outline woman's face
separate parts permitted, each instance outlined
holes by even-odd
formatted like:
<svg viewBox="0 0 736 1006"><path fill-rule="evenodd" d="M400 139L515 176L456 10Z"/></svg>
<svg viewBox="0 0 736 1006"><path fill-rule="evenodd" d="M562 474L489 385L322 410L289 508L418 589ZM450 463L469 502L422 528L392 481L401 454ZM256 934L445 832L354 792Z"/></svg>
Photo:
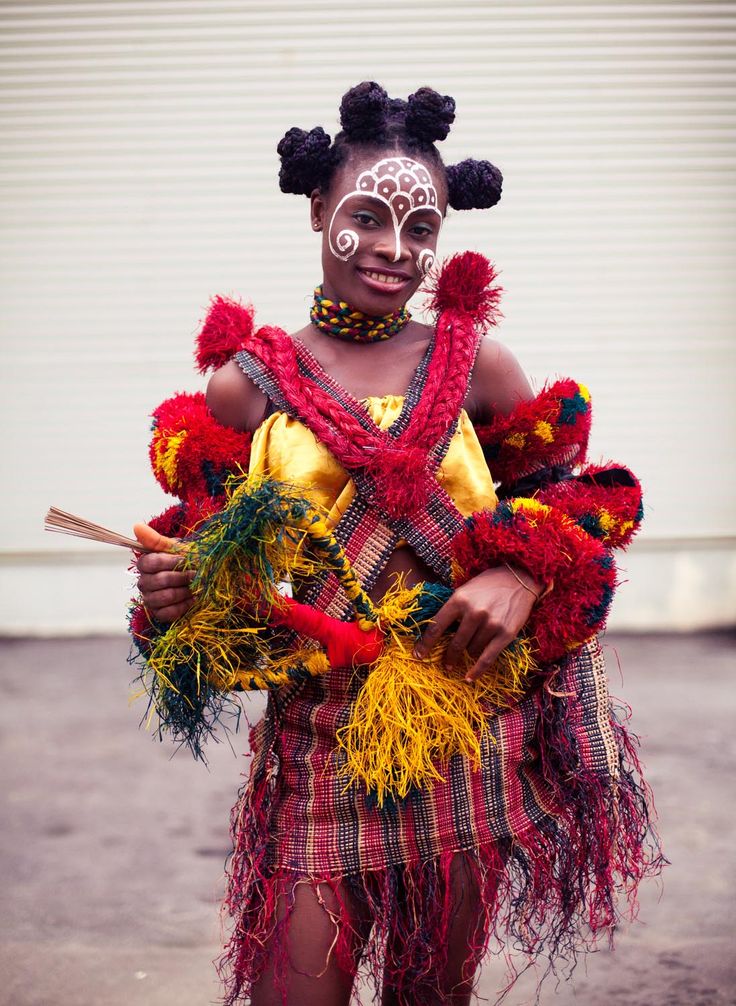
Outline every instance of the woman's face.
<svg viewBox="0 0 736 1006"><path fill-rule="evenodd" d="M408 155L392 153L382 156L374 153L352 158L335 172L328 195L314 194L312 198L312 225L323 232L322 257L324 294L331 299L345 302L369 315L380 316L399 310L416 291L434 262L437 243L446 207L445 183L437 170Z"/></svg>

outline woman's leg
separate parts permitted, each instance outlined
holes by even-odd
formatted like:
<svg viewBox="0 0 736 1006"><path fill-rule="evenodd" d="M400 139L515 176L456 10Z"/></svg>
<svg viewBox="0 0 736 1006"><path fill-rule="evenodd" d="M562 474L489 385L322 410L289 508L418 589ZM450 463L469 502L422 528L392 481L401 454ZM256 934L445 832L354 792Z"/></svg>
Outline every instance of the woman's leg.
<svg viewBox="0 0 736 1006"><path fill-rule="evenodd" d="M449 915L443 945L434 949L439 963L435 992L422 989L419 999L412 998L410 992L400 994L390 987L390 977L386 975L382 1006L413 1006L421 1000L422 1006L469 1006L474 985L484 934L484 908L481 904L481 890L469 856L463 853L456 853L451 862L449 872L450 892L438 892L439 896L449 894ZM401 947L391 948L394 961L401 961ZM498 882L490 887L494 894L501 877L499 872ZM490 886L485 884L486 894Z"/></svg>
<svg viewBox="0 0 736 1006"><path fill-rule="evenodd" d="M363 947L370 933L371 923L361 917L354 899L343 884L318 884L305 879L296 881L279 898L278 916L281 921L289 913L285 925L278 927L271 940L269 961L264 972L253 988L251 1006L326 1006L348 1006L353 982L353 974ZM351 960L353 969L347 970L346 954Z"/></svg>

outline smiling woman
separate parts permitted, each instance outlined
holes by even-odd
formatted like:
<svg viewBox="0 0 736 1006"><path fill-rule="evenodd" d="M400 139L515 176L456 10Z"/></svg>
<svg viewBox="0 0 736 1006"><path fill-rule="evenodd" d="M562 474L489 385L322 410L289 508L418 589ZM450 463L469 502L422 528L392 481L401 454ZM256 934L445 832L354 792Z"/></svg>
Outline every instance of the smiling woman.
<svg viewBox="0 0 736 1006"><path fill-rule="evenodd" d="M379 249L383 260L379 265L403 262L414 267L411 272L396 270L379 270L367 264L357 267L361 273L376 278L378 292L390 294L407 293L409 284L427 273L433 264L436 245L443 219L446 199L440 203L435 182L428 168L409 157L384 158L364 170L362 165L373 159L365 156L341 173L342 177L331 184L332 201L338 200L333 209L320 194L312 197L313 227L319 230L324 229L325 217L330 221L327 228L329 250L337 258L346 262L360 252L361 232L364 238L363 244L371 247L376 255ZM357 169L358 175L351 183L350 176ZM387 290L385 284L388 280L395 288Z"/></svg>
<svg viewBox="0 0 736 1006"><path fill-rule="evenodd" d="M556 381L535 397L515 357L486 334L497 318L495 271L486 259L468 252L432 273L446 208L489 208L501 197L501 172L486 160L445 167L436 146L454 120L454 100L424 87L405 100L391 99L379 85L366 81L343 96L339 136L292 128L279 144L281 189L310 198L312 228L322 233L322 275L306 326L292 335L269 325L254 331L252 310L217 298L198 341L200 369L214 369L206 396L178 396L157 409L150 459L163 486L182 499L153 523L163 534L187 539L176 555L152 554L139 559L141 602L131 621L150 693L165 726L197 751L233 689L268 687L268 713L252 732L253 766L235 807L227 905L234 927L223 965L227 1003L341 1006L349 1001L360 968L371 974L384 1005L468 1004L485 954L509 942L532 958L569 961L615 927L617 893L635 899L638 882L662 864L633 742L611 710L596 633L604 624L617 578L611 548L629 543L641 517L641 487L627 468L584 464L591 416L588 390L571 380ZM433 290L434 325L412 320L406 303L428 278ZM277 586L287 576L295 596L284 599Z"/></svg>

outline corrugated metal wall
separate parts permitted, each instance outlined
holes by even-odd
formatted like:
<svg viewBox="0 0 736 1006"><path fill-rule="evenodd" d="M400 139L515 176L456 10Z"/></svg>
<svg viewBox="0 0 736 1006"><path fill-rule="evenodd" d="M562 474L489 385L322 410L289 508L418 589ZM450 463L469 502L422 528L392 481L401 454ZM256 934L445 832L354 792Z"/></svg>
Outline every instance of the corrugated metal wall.
<svg viewBox="0 0 736 1006"><path fill-rule="evenodd" d="M729 621L736 605L733 306L735 3L465 3L239 2L52 2L2 3L2 175L3 503L1 552L3 631L77 631L118 628L128 587L123 556L43 534L42 514L51 502L120 529L166 505L145 464L149 411L171 391L201 387L190 366L192 338L210 294L237 293L254 300L261 320L299 327L318 273L317 239L307 228L307 201L281 195L276 185L275 142L290 125L335 127L340 93L360 79L375 78L400 96L426 82L457 97L458 119L444 150L448 159L485 155L505 171L504 199L493 212L453 215L443 233L444 253L470 247L488 253L502 269L506 317L499 332L539 383L549 374L569 373L590 384L597 416L593 453L625 460L640 472L648 490L648 528L626 561L631 580L620 594L617 625L681 627Z"/></svg>

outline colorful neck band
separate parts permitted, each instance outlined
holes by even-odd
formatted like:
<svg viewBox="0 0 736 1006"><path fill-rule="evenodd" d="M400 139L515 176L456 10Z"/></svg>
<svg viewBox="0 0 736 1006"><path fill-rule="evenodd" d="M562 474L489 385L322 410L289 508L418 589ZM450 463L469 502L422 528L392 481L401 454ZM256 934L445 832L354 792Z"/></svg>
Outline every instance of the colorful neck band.
<svg viewBox="0 0 736 1006"><path fill-rule="evenodd" d="M310 311L311 322L321 331L341 340L368 343L389 339L403 329L411 319L411 315L405 306L396 312L380 317L369 316L352 308L345 302L335 302L325 297L321 285L314 290L314 301Z"/></svg>

